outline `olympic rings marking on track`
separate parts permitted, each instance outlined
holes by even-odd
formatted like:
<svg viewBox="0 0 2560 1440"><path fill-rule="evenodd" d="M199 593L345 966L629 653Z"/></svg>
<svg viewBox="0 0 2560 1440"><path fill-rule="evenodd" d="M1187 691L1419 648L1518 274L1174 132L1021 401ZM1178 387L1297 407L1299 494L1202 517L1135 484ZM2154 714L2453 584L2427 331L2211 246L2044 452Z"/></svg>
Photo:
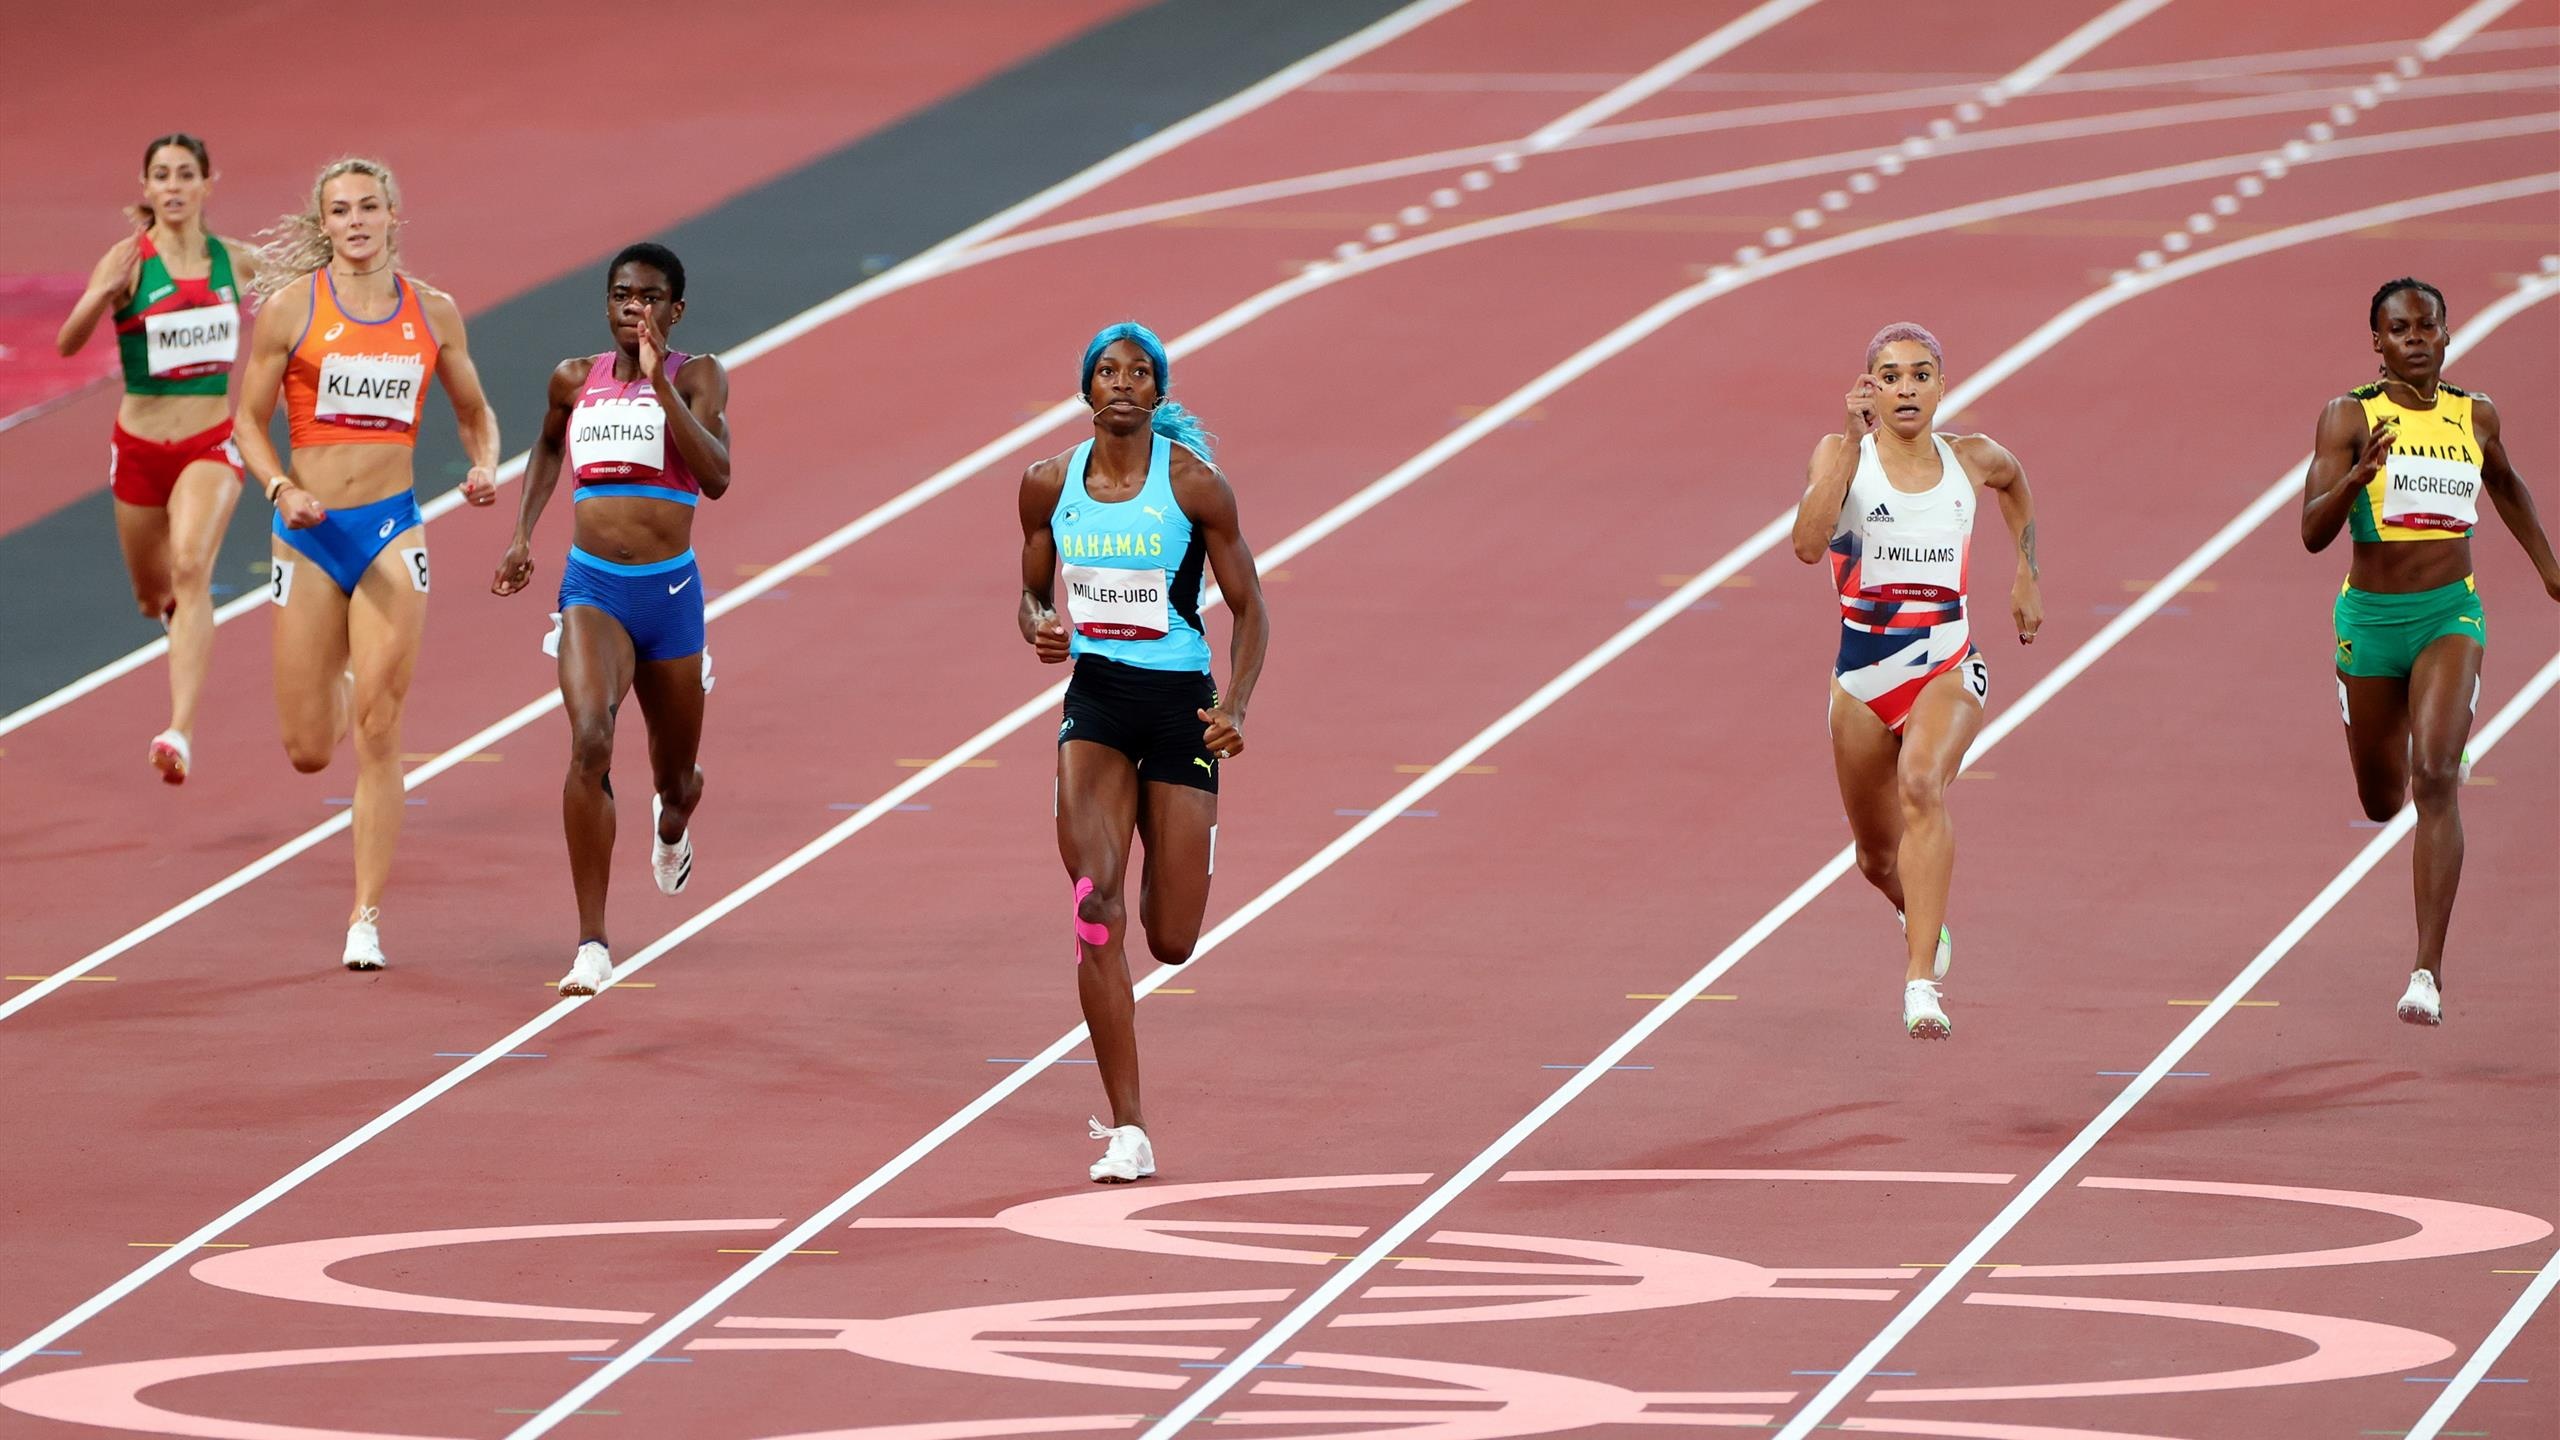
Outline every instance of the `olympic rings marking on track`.
<svg viewBox="0 0 2560 1440"><path fill-rule="evenodd" d="M2526 1245L2552 1234L2551 1224L2514 1211L2416 1196L2219 1182L2089 1177L2082 1190L2135 1194L2155 1216L2164 1201L2204 1207L2181 1231L2212 1238L2238 1223L2370 1233L2375 1215L2414 1225L2391 1239L2262 1254L2008 1265L1986 1271L1966 1304L2041 1312L2028 1320L2047 1343L2007 1362L2053 1360L2059 1313L2081 1314L2110 1361L2170 1320L2253 1330L2288 1342L2215 1340L2217 1350L2293 1357L2203 1373L1985 1385L1880 1387L1865 1403L1895 1406L2200 1393L2351 1379L2436 1364L2457 1348L2436 1334L2364 1319L2239 1305L2015 1291L2019 1282L2140 1276L2214 1276L2442 1258ZM723 1317L691 1352L815 1350L976 1378L1172 1393L1297 1293L1280 1287L1020 1300L875 1318ZM1573 1237L1438 1230L1330 1322L1334 1331L1604 1317L1757 1299L1894 1302L1927 1268L1898 1258L1856 1268L1766 1265L1708 1252ZM1767 1425L1797 1390L1644 1391L1586 1376L1330 1350L1297 1350L1246 1393L1349 1437L1397 1419L1426 1440L1522 1440L1607 1422ZM1371 1227L1226 1217L1270 1213L1269 1198L1421 1187L1431 1175L1378 1173L1085 1191L1027 1202L990 1216L855 1220L848 1229L988 1229L1035 1241L1182 1259L1316 1267L1337 1262ZM489 1300L368 1286L331 1275L331 1268L390 1255L456 1254L487 1243L772 1232L781 1219L716 1219L483 1227L327 1238L267 1245L198 1260L189 1271L199 1282L272 1300L418 1315L627 1328L649 1323L650 1313ZM0 1405L29 1415L114 1429L241 1440L365 1440L372 1432L259 1423L181 1412L144 1401L142 1391L187 1379L401 1360L590 1355L621 1343L610 1337L343 1346L74 1365L0 1386ZM2009 1187L2014 1176L1949 1172L1772 1170L1510 1171L1506 1185L1574 1185L1589 1208L1632 1186L1757 1187L1776 1203L1794 1186L1894 1186L1902 1208L1913 1186ZM1129 1411L934 1425L934 1440L1138 1429L1149 1417ZM1934 1420L1895 1422L1933 1435L2063 1439L2097 1431ZM795 1434L790 1440L914 1440L909 1426L858 1426ZM1225 1413L1255 1414L1247 1399Z"/></svg>

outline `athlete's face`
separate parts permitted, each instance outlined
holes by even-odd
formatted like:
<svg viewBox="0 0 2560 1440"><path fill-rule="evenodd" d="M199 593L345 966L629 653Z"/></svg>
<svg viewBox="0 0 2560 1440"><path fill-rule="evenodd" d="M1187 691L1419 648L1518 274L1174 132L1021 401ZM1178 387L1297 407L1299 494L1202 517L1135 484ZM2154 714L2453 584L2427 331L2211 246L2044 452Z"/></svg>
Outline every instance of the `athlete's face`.
<svg viewBox="0 0 2560 1440"><path fill-rule="evenodd" d="M321 198L321 220L335 256L360 269L386 251L397 216L383 193L380 181L374 176L352 172L333 177L324 187Z"/></svg>
<svg viewBox="0 0 2560 1440"><path fill-rule="evenodd" d="M1151 423L1153 409L1161 401L1160 380L1146 351L1132 340L1121 339L1106 347L1097 361L1087 392L1087 401L1094 411L1097 427L1114 434L1133 434L1145 430Z"/></svg>
<svg viewBox="0 0 2560 1440"><path fill-rule="evenodd" d="M1906 440L1916 439L1929 431L1944 394L1940 362L1928 347L1915 340L1896 340L1879 349L1870 371L1882 389L1877 410L1878 422Z"/></svg>
<svg viewBox="0 0 2560 1440"><path fill-rule="evenodd" d="M201 214L211 188L210 177L204 173L192 151L183 145L163 145L154 151L143 172L143 201L161 224L174 226Z"/></svg>
<svg viewBox="0 0 2560 1440"><path fill-rule="evenodd" d="M637 355L640 327L644 320L653 321L661 337L673 329L684 312L685 302L671 298L672 283L656 266L641 261L628 261L614 270L609 279L607 298L608 323L619 347L626 353Z"/></svg>
<svg viewBox="0 0 2560 1440"><path fill-rule="evenodd" d="M2417 289L2403 289L2386 298L2381 309L2381 327L2374 332L2373 343L2388 376L2414 386L2432 385L2440 372L2450 333L2441 308L2433 296Z"/></svg>

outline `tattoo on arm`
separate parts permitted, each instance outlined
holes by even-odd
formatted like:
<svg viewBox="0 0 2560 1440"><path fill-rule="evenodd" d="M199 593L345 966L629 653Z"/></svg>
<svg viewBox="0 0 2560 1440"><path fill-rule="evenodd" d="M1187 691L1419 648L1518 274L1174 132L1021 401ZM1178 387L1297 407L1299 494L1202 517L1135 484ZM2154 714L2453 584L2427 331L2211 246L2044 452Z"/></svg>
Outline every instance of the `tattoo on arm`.
<svg viewBox="0 0 2560 1440"><path fill-rule="evenodd" d="M2031 519L2022 529L2020 543L2021 552L2031 577L2040 578L2040 572L2036 555L2036 524Z"/></svg>

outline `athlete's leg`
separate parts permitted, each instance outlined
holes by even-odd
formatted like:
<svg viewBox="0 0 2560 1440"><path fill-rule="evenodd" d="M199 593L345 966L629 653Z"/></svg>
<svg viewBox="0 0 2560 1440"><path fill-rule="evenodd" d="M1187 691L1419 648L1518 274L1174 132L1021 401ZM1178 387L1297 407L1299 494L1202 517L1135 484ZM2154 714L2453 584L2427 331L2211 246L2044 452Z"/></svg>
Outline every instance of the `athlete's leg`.
<svg viewBox="0 0 2560 1440"><path fill-rule="evenodd" d="M655 791L661 806L656 838L669 845L685 834L705 784L697 762L706 700L702 684L703 654L699 653L637 665L635 690L646 725Z"/></svg>
<svg viewBox="0 0 2560 1440"><path fill-rule="evenodd" d="M1059 745L1057 838L1071 885L1091 881L1091 889L1076 906L1079 920L1108 929L1101 944L1079 943L1081 963L1076 967L1079 995L1115 1126L1145 1126L1141 1102L1133 998L1125 954L1128 915L1124 897L1126 861L1137 818L1139 788L1134 761L1114 747L1086 741L1068 741Z"/></svg>
<svg viewBox="0 0 2560 1440"><path fill-rule="evenodd" d="M1213 792L1180 783L1148 782L1142 788L1138 821L1144 853L1141 895L1142 921L1151 953L1161 963L1171 965L1189 960L1200 937L1211 880L1218 797Z"/></svg>
<svg viewBox="0 0 2560 1440"><path fill-rule="evenodd" d="M348 603L346 639L354 673L352 733L359 770L354 790L356 893L351 919L361 920L380 905L387 885L405 806L401 749L401 719L427 612L423 527L413 526L393 539L374 559ZM304 578L326 582L325 576L315 574Z"/></svg>
<svg viewBox="0 0 2560 1440"><path fill-rule="evenodd" d="M1851 828L1859 870L1899 912L1905 910L1905 894L1897 863L1904 825L1895 780L1902 740L1867 705L1851 696L1836 681L1830 686L1829 731L1844 812Z"/></svg>
<svg viewBox="0 0 2560 1440"><path fill-rule="evenodd" d="M133 504L117 498L113 503L118 540L139 612L152 620L169 620L174 597L170 572L170 514L166 508Z"/></svg>
<svg viewBox="0 0 2560 1440"><path fill-rule="evenodd" d="M579 942L607 940L606 913L616 814L609 782L618 707L633 685L635 666L633 643L619 620L595 606L572 603L563 610L558 663L559 684L571 728L570 757L563 790L562 813L578 913Z"/></svg>
<svg viewBox="0 0 2560 1440"><path fill-rule="evenodd" d="M199 461L186 467L179 477L166 510L162 511L166 548L167 601L175 606L169 617L169 663L172 704L170 729L191 736L198 701L208 669L215 627L210 584L221 541L238 502L241 487L236 472L220 461Z"/></svg>
<svg viewBox="0 0 2560 1440"><path fill-rule="evenodd" d="M2338 677L2344 699L2345 734L2360 805L2368 820L2388 822L2408 799L2410 745L2409 680L2398 676L2352 676L2340 671Z"/></svg>
<svg viewBox="0 0 2560 1440"><path fill-rule="evenodd" d="M2474 719L2472 707L2485 650L2477 641L2457 634L2436 638L2419 653L2408 682L2409 772L2417 813L2413 864L2418 940L2417 967L2441 977L2442 954L2464 860L2464 838L2459 811L2462 759Z"/></svg>
<svg viewBox="0 0 2560 1440"><path fill-rule="evenodd" d="M291 764L299 773L317 773L329 766L339 741L347 732L353 699L346 675L349 657L350 600L316 561L271 537L270 595L279 601L273 636L273 678L281 741Z"/></svg>
<svg viewBox="0 0 2560 1440"><path fill-rule="evenodd" d="M1940 927L1946 923L1956 844L1944 797L1984 719L1982 705L1969 690L1962 666L1941 674L1922 690L1904 726L1894 787L1904 825L1897 863L1906 896L1907 980L1926 980L1933 976Z"/></svg>

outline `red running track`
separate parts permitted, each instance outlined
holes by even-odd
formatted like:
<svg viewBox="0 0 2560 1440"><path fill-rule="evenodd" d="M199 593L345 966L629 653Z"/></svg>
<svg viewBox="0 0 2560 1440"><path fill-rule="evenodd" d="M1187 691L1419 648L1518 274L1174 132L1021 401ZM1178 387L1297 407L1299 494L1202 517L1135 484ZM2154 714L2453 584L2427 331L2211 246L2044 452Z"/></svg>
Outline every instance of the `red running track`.
<svg viewBox="0 0 2560 1440"><path fill-rule="evenodd" d="M1842 843L1816 718L1827 621L1818 580L1772 555L1632 650L1149 1000L1149 1068L1166 1174L1146 1187L1082 1186L1084 1066L1045 1072L731 1300L689 1330L571 1423L648 1435L1133 1433L1538 1102L1676 985ZM1446 1435L1627 1434L1782 1417L1951 1254L2146 1061L2361 845L2327 714L2325 584L2276 517L2030 719L1963 786L1956 1044L1915 1048L1891 1030L1891 930L1855 881L1828 890L1686 1012L1469 1192L1219 1411L1280 1435L1350 1434L1393 1410ZM126 1416L156 1433L500 1435L690 1301L976 1096L1068 1026L1037 720L798 874L500 1060L220 1237L237 1246L135 1290L0 1386L26 1434L86 1434L118 1393L255 1430ZM2498 1137L2549 1133L2548 976L2523 961L2548 925L2552 719L2545 705L2483 765L2444 1032L2411 1032L2387 1016L2407 923L2401 850L2194 1054L1992 1258L2023 1267L2215 1259L2180 1275L1989 1273L1919 1327L1844 1415L1906 1434L2236 1436L2405 1427L2478 1337L2548 1251L2551 1178ZM1966 369L2028 335L2222 188L2199 180L1918 237L1771 277L1678 319L1277 569L1278 658L1233 795L1216 915L1230 915L1370 809L1787 505L1856 339L1891 312L1931 317ZM543 1008L566 935L548 717L417 792L383 977L327 968L345 851L330 843L1 1024L27 1189L9 1242L9 1332L27 1334L321 1149ZM2093 320L1967 412L2027 458L2045 520L2049 630L2035 650L1995 649L1995 715L2295 461L2319 401L2361 370L2353 313L2377 273L2417 268L2475 312L2550 230L2548 195L2319 240L2200 275ZM1322 289L1186 359L1182 384L1219 428L1264 549L1837 183L1803 180L1487 239ZM1024 450L713 627L720 674L699 892L671 905L623 883L623 956L1050 681L1001 640L1010 479ZM1107 279L1124 241L1078 241L916 287L745 370L737 424L767 461L704 535L721 564L772 562L1055 395L1061 336L1127 306L1181 329L1365 228L1301 229L1287 201L1256 227L1159 227L1144 284ZM167 864L56 863L35 878L63 907L33 942L63 964L293 833L329 790L269 782L255 697L222 718L230 764L162 810ZM1405 132L1396 96L1298 96L1219 131L1213 169L1178 150L1114 205L1523 131L1543 120L1517 103ZM2041 187L2280 146L2310 117L2271 113L2150 130L2138 156L2104 134L1920 163L1830 221L1830 234ZM496 552L498 525L455 516L411 744L447 745L543 687L539 614L470 598L468 554ZM2306 164L2247 206L2222 238L2548 169L2547 135ZM1858 144L1853 123L1533 158L1460 213L1587 195ZM2494 711L2560 643L2511 544L2483 534ZM1887 70L1923 60L1887 30L1845 35L1806 19L1737 51L1735 66ZM2549 392L2548 310L2527 313L2455 369L2493 395ZM2519 1346L2465 1409L2461 1428L2532 1434L2560 1377ZM136 676L17 736L77 795L79 754L154 677ZM2547 111L2533 92L2391 100L2362 119L2360 136ZM931 412L849 440L818 411L943 361ZM1509 70L1635 69L1586 26L1508 56ZM2126 62L2229 50L2173 9L2125 33ZM1438 23L1364 61L1382 73L1486 66L1481 35L1438 62ZM2399 1255L2245 1270L2231 1258L2393 1242ZM1980 129L2109 111L2084 95L2019 102ZM2560 444L2522 423L2513 442L2528 477L2551 474ZM2285 1363L2291 1382L2209 1390L2195 1377ZM255 673L255 624L225 634L227 673ZM1390 184L1315 203L1391 217ZM1864 132L1884 145L1926 121L1889 114ZM1834 1305L1750 1303L1829 1288Z"/></svg>

